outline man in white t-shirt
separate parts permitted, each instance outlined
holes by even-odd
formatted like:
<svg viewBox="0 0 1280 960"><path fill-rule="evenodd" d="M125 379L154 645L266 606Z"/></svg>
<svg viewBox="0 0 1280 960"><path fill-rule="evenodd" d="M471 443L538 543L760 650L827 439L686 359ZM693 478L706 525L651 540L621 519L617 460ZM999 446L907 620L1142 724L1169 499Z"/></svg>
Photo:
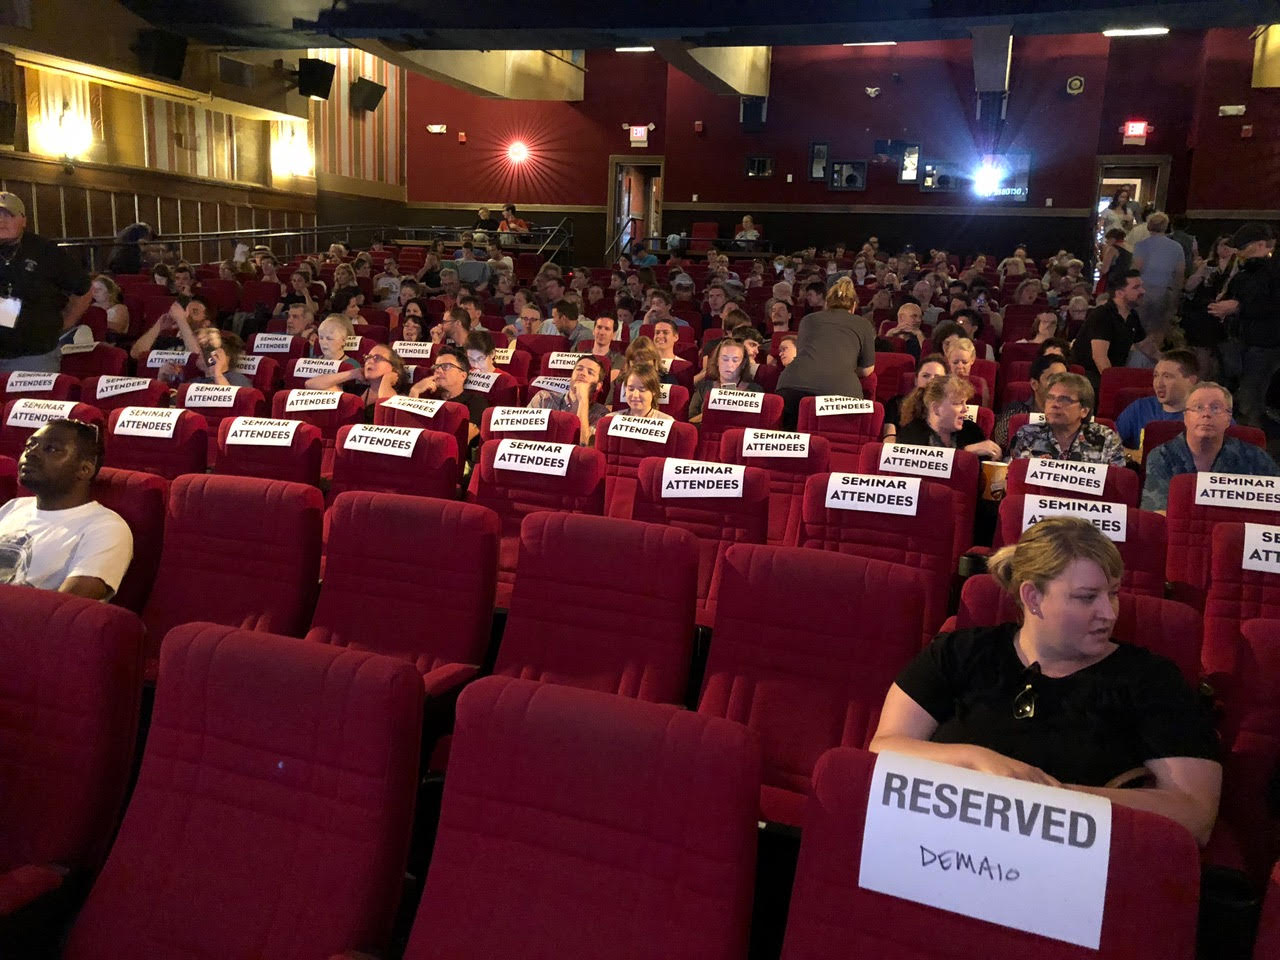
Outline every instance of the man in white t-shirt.
<svg viewBox="0 0 1280 960"><path fill-rule="evenodd" d="M91 484L101 465L102 449L96 426L61 418L47 423L29 437L19 463L18 480L36 496L15 499L0 507L0 582L65 592L95 600L108 600L115 594L132 558L132 533L123 518L92 499Z"/></svg>

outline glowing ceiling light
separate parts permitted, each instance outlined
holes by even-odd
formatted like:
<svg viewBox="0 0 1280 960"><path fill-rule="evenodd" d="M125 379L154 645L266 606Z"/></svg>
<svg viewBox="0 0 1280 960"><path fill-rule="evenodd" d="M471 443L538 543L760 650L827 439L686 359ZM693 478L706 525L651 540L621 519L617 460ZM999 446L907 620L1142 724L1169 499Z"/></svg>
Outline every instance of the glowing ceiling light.
<svg viewBox="0 0 1280 960"><path fill-rule="evenodd" d="M615 52L653 52L655 48L652 46L625 46L615 48Z"/></svg>
<svg viewBox="0 0 1280 960"><path fill-rule="evenodd" d="M842 46L847 47L864 47L887 46L893 46L897 45L896 41L889 40L887 41L877 41L855 42L843 43Z"/></svg>
<svg viewBox="0 0 1280 960"><path fill-rule="evenodd" d="M507 149L506 154L509 161L514 164L519 164L525 162L529 157L529 150L526 144L521 141L515 141L510 144Z"/></svg>
<svg viewBox="0 0 1280 960"><path fill-rule="evenodd" d="M1001 167L989 161L985 161L973 170L973 191L977 196L988 197L994 196L1000 189L1005 173Z"/></svg>
<svg viewBox="0 0 1280 960"><path fill-rule="evenodd" d="M1113 28L1104 30L1102 34L1106 37L1158 36L1167 35L1170 31L1168 27L1160 26L1150 26L1148 27L1126 28Z"/></svg>

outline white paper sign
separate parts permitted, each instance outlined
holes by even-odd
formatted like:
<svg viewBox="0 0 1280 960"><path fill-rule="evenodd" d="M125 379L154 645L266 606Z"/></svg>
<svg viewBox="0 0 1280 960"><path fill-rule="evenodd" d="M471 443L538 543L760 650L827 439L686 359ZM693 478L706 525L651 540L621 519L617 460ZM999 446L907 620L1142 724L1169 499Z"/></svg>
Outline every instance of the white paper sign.
<svg viewBox="0 0 1280 960"><path fill-rule="evenodd" d="M531 386L540 389L562 394L567 393L571 385L570 379L545 376L540 376L535 378L531 382Z"/></svg>
<svg viewBox="0 0 1280 960"><path fill-rule="evenodd" d="M357 353L360 351L362 338L359 333L345 338L344 345L344 352L349 353Z"/></svg>
<svg viewBox="0 0 1280 960"><path fill-rule="evenodd" d="M749 428L744 430L742 451L743 457L759 457L804 459L808 457L810 449L810 434L804 433Z"/></svg>
<svg viewBox="0 0 1280 960"><path fill-rule="evenodd" d="M296 338L289 334L259 333L254 335L253 344L253 353L289 353Z"/></svg>
<svg viewBox="0 0 1280 960"><path fill-rule="evenodd" d="M430 359L437 348L437 344L425 341L411 341L397 340L392 345L393 352L405 359Z"/></svg>
<svg viewBox="0 0 1280 960"><path fill-rule="evenodd" d="M1276 574L1280 574L1280 526L1245 523L1242 562L1242 569Z"/></svg>
<svg viewBox="0 0 1280 960"><path fill-rule="evenodd" d="M118 435L149 437L172 438L180 418L185 411L180 408L166 408L129 406L123 408L119 414L112 432Z"/></svg>
<svg viewBox="0 0 1280 960"><path fill-rule="evenodd" d="M189 351L179 350L151 350L147 358L147 368L156 369L168 364L172 364L181 367L186 365L193 355Z"/></svg>
<svg viewBox="0 0 1280 960"><path fill-rule="evenodd" d="M27 428L36 428L53 419L69 418L76 405L74 401L55 401L26 398L21 398L14 401L7 422L8 426Z"/></svg>
<svg viewBox="0 0 1280 960"><path fill-rule="evenodd" d="M1041 412L1030 412L1028 415L1028 424L1038 425L1046 423L1047 419L1045 413Z"/></svg>
<svg viewBox="0 0 1280 960"><path fill-rule="evenodd" d="M436 399L411 397L396 395L381 402L384 407L401 410L428 418L435 418L446 401Z"/></svg>
<svg viewBox="0 0 1280 960"><path fill-rule="evenodd" d="M389 455L404 458L412 457L416 443L423 430L423 428L360 424L351 427L346 436L343 446L345 450L359 450L377 454Z"/></svg>
<svg viewBox="0 0 1280 960"><path fill-rule="evenodd" d="M667 458L664 463L661 484L661 497L666 498L740 498L744 495L745 465L715 463L675 458Z"/></svg>
<svg viewBox="0 0 1280 960"><path fill-rule="evenodd" d="M245 354L239 358L234 369L245 374L250 377L256 376L263 358L257 355Z"/></svg>
<svg viewBox="0 0 1280 960"><path fill-rule="evenodd" d="M1078 462L1054 459L1046 457L1031 458L1027 466L1026 483L1032 486L1042 486L1065 490L1089 496L1099 497L1103 495L1108 469L1107 464Z"/></svg>
<svg viewBox="0 0 1280 960"><path fill-rule="evenodd" d="M470 372L467 377L464 386L465 389L480 393L489 393L497 381L500 375L499 373L490 373Z"/></svg>
<svg viewBox="0 0 1280 960"><path fill-rule="evenodd" d="M903 477L845 473L830 473L826 494L826 508L914 516L918 509L921 480L917 477Z"/></svg>
<svg viewBox="0 0 1280 960"><path fill-rule="evenodd" d="M965 419L975 422L977 422L979 405L975 404L968 404L966 407Z"/></svg>
<svg viewBox="0 0 1280 960"><path fill-rule="evenodd" d="M1113 502L1027 494L1024 499L1023 530L1042 519L1055 516L1072 516L1087 520L1114 542L1120 543L1125 542L1127 535L1127 505Z"/></svg>
<svg viewBox="0 0 1280 960"><path fill-rule="evenodd" d="M881 451L878 469L883 473L918 475L938 479L949 479L952 475L956 450L949 447L935 447L900 444L883 444Z"/></svg>
<svg viewBox="0 0 1280 960"><path fill-rule="evenodd" d="M857 415L870 414L874 412L874 400L854 398L836 395L822 395L815 397L815 416L850 415Z"/></svg>
<svg viewBox="0 0 1280 960"><path fill-rule="evenodd" d="M750 413L760 413L763 407L764 393L720 388L711 388L709 399L706 405L706 410L728 411Z"/></svg>
<svg viewBox="0 0 1280 960"><path fill-rule="evenodd" d="M489 428L493 431L546 431L549 427L551 410L547 408L530 408L511 406L496 406L491 409Z"/></svg>
<svg viewBox="0 0 1280 960"><path fill-rule="evenodd" d="M859 887L1096 950L1099 946L1109 866L1112 806L1106 798L997 776L884 751L878 755L868 797L858 882Z"/></svg>
<svg viewBox="0 0 1280 960"><path fill-rule="evenodd" d="M556 476L566 476L574 445L548 442L502 439L499 443L493 463L493 468Z"/></svg>
<svg viewBox="0 0 1280 960"><path fill-rule="evenodd" d="M1194 501L1196 505L1215 506L1242 509L1269 510L1280 509L1280 478L1274 477L1205 472L1198 472Z"/></svg>
<svg viewBox="0 0 1280 960"><path fill-rule="evenodd" d="M340 361L317 358L303 358L295 361L291 375L296 378L305 379L317 376L339 372L340 366Z"/></svg>
<svg viewBox="0 0 1280 960"><path fill-rule="evenodd" d="M550 370L568 370L572 371L576 366L577 362L581 359L582 355L578 353L559 351L548 353L544 368Z"/></svg>
<svg viewBox="0 0 1280 960"><path fill-rule="evenodd" d="M665 444L668 440L675 420L666 418L653 418L616 414L611 416L606 427L606 434L610 437L633 439L660 444Z"/></svg>
<svg viewBox="0 0 1280 960"><path fill-rule="evenodd" d="M660 384L659 399L659 405L665 405L670 403L672 384Z"/></svg>
<svg viewBox="0 0 1280 960"><path fill-rule="evenodd" d="M512 346L503 347L495 348L492 354L492 363L496 365L510 365L516 348Z"/></svg>
<svg viewBox="0 0 1280 960"><path fill-rule="evenodd" d="M5 393L38 392L49 392L53 390L59 374L27 371L15 371L9 374L5 386Z"/></svg>
<svg viewBox="0 0 1280 960"><path fill-rule="evenodd" d="M96 398L101 399L125 393L146 390L156 382L148 378L128 377L106 375L99 377L96 389Z"/></svg>
<svg viewBox="0 0 1280 960"><path fill-rule="evenodd" d="M62 355L72 355L92 352L98 345L98 343L85 343L83 344L66 344L61 346L60 351Z"/></svg>
<svg viewBox="0 0 1280 960"><path fill-rule="evenodd" d="M295 389L288 392L285 407L286 412L321 410L337 410L342 395L341 391Z"/></svg>
<svg viewBox="0 0 1280 960"><path fill-rule="evenodd" d="M301 421L293 420L246 417L235 417L226 437L226 444L283 447L290 447Z"/></svg>
<svg viewBox="0 0 1280 960"><path fill-rule="evenodd" d="M230 384L226 385L205 383L195 383L188 386L183 405L188 408L233 407L237 393L240 388Z"/></svg>

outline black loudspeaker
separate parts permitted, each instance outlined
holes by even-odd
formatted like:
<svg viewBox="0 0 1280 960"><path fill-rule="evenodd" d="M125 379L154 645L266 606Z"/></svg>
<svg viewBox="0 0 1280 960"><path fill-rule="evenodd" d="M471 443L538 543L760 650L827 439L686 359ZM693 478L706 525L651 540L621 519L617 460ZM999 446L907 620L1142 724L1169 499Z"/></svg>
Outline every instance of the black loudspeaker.
<svg viewBox="0 0 1280 960"><path fill-rule="evenodd" d="M17 120L17 103L0 101L0 145L11 146L15 145Z"/></svg>
<svg viewBox="0 0 1280 960"><path fill-rule="evenodd" d="M361 111L374 111L380 103L386 89L385 86L362 77L351 83L349 94L351 109Z"/></svg>
<svg viewBox="0 0 1280 960"><path fill-rule="evenodd" d="M187 46L187 39L183 36L162 30L148 29L139 31L136 50L142 72L173 81L180 81L183 73Z"/></svg>
<svg viewBox="0 0 1280 960"><path fill-rule="evenodd" d="M740 98L740 122L743 130L749 132L758 132L763 130L767 117L767 97L744 96Z"/></svg>
<svg viewBox="0 0 1280 960"><path fill-rule="evenodd" d="M309 58L301 58L298 62L298 90L301 95L317 100L328 100L336 69L335 65L324 60Z"/></svg>

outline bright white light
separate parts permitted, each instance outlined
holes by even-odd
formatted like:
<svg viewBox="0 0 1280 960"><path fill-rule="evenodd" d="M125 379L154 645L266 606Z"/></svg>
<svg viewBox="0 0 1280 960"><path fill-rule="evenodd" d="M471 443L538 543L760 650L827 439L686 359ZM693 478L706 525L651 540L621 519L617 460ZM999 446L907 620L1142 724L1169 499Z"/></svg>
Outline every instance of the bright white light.
<svg viewBox="0 0 1280 960"><path fill-rule="evenodd" d="M1117 28L1107 29L1102 32L1105 37L1159 36L1165 35L1170 32L1168 27L1158 26L1152 26L1150 27L1126 28Z"/></svg>
<svg viewBox="0 0 1280 960"><path fill-rule="evenodd" d="M290 124L282 124L278 129L273 131L273 140L270 150L270 161L273 175L281 177L309 177L314 175L314 160L305 129L296 127Z"/></svg>
<svg viewBox="0 0 1280 960"><path fill-rule="evenodd" d="M515 141L509 145L506 152L508 160L512 163L517 164L525 162L529 156L529 150L526 144L520 141Z"/></svg>
<svg viewBox="0 0 1280 960"><path fill-rule="evenodd" d="M615 52L654 52L654 46L625 46L615 48Z"/></svg>
<svg viewBox="0 0 1280 960"><path fill-rule="evenodd" d="M54 117L41 117L32 124L31 133L33 152L55 157L80 158L92 148L94 141L93 128L89 117L76 112L68 105L64 105L61 115Z"/></svg>
<svg viewBox="0 0 1280 960"><path fill-rule="evenodd" d="M897 41L877 41L857 42L843 43L843 47L864 47L887 46L895 46Z"/></svg>
<svg viewBox="0 0 1280 960"><path fill-rule="evenodd" d="M973 172L973 192L977 195L983 197L992 197L999 191L1006 172L999 166L985 160Z"/></svg>

